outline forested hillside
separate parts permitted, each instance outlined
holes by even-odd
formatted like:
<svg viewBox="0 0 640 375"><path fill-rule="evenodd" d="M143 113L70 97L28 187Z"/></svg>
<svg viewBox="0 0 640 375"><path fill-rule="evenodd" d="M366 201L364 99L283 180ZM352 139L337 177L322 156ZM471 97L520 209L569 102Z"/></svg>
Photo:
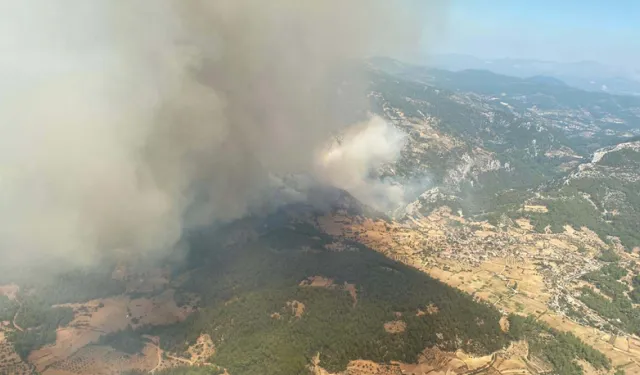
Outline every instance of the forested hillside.
<svg viewBox="0 0 640 375"><path fill-rule="evenodd" d="M181 352L203 332L214 336L218 349L211 361L226 368L233 374L303 374L315 353L320 353L321 364L329 370L343 370L349 361L355 359L369 359L380 362L399 361L413 362L424 348L437 345L446 350L462 349L474 353L489 353L506 345L508 341L498 324L500 314L490 306L475 301L469 296L414 270L361 246L354 246L350 251L334 252L324 247L334 241L308 224L299 224L293 227L285 222L262 230L259 240L226 249L219 246L221 240L218 233L201 234L193 238L194 252L191 256L199 263L182 289L182 293L196 293L202 297L203 308L183 323L174 326L153 328L148 333L160 335L163 349ZM392 334L385 331L384 323L401 319L406 325L404 332ZM303 286L304 281L316 275L332 282L322 287ZM287 301L297 301L304 306L304 311L299 317L287 307ZM421 315L416 312L430 305L437 306L439 313L431 315ZM344 286L353 285L354 290Z"/></svg>
<svg viewBox="0 0 640 375"><path fill-rule="evenodd" d="M588 92L544 80L513 78L482 71L449 72L413 66L387 59L374 59L369 64L372 86L371 100L376 111L408 134L408 143L400 160L381 174L412 187L407 197L412 209L424 213L443 204L463 213L494 222L503 215L514 218L522 215L522 207L526 204L544 205L549 211L544 213L526 213L540 232L548 228L555 232L562 231L563 225L586 226L595 231L605 240L611 237L619 238L628 251L640 243L638 222L640 206L638 197L640 174L638 146L633 140L640 134L640 100L636 98ZM425 181L417 191L414 185L417 178Z"/></svg>

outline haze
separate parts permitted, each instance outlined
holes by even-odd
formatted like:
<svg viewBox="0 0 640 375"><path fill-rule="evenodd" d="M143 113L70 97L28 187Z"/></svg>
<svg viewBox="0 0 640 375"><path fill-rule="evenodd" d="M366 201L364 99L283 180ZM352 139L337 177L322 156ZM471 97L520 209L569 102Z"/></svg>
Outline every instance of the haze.
<svg viewBox="0 0 640 375"><path fill-rule="evenodd" d="M495 0L482 2L464 1L452 1L448 14L448 28L431 52L444 53L470 54L480 58L511 58L530 59L561 62L575 62L587 60L634 70L640 69L640 27L637 22L640 17L640 4L628 0L611 2L593 0L583 1L572 0L564 1L517 1Z"/></svg>
<svg viewBox="0 0 640 375"><path fill-rule="evenodd" d="M408 46L418 46L425 17L436 17L437 7L420 2L352 1L300 2L296 0L153 1L69 0L53 5L32 0L3 3L0 9L1 97L0 122L3 136L0 142L0 246L4 273L41 263L45 268L85 266L119 254L161 255L171 251L179 241L184 229L239 218L264 204L265 194L278 180L275 176L297 173L311 174L313 180L351 189L366 201L367 196L384 197L388 194L365 192L369 166L397 154L402 143L396 141L369 157L365 148L354 161L353 153L343 152L340 164L320 162L333 136L350 126L355 117L344 116L344 105L357 108L367 102L363 84L353 77L349 87L336 88L335 73L349 61L377 54L401 55ZM361 112L359 130L367 139L385 143L394 130L380 120L374 120L373 135L369 137L366 112ZM293 195L291 199L300 199L305 193Z"/></svg>

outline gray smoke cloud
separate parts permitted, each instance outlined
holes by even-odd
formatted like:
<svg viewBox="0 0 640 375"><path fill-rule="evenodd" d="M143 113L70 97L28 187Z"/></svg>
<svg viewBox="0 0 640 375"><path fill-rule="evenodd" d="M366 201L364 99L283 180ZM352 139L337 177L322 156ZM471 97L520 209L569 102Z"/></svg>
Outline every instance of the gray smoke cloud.
<svg viewBox="0 0 640 375"><path fill-rule="evenodd" d="M30 261L59 262L73 266L92 265L103 257L121 253L162 254L177 244L185 228L240 217L263 199L262 192L274 181L273 176L292 173L314 173L318 179L351 190L363 200L389 193L386 185L369 191L363 180L367 167L395 156L401 144L375 119L362 140L348 139L357 152L382 146L382 151L358 155L344 149L329 156L321 154L332 136L349 124L345 122L344 107L365 105L364 83L353 77L344 88L335 78L337 70L350 61L377 54L398 56L417 47L427 24L439 18L440 6L422 1L344 0L303 1L297 0L70 0L51 2L24 0L0 4L0 83L0 255L3 267L16 269Z"/></svg>

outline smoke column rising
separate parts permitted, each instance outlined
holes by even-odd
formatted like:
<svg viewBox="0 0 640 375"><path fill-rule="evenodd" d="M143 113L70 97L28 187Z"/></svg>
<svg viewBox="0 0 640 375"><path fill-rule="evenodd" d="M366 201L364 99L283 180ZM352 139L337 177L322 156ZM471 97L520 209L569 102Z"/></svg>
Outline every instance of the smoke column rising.
<svg viewBox="0 0 640 375"><path fill-rule="evenodd" d="M407 135L386 123L382 118L375 116L368 121L351 126L342 133L339 142L334 142L327 150L323 150L319 155L317 161L316 173L323 182L350 192L353 196L362 202L381 211L390 211L403 205L405 192L402 186L390 184L375 177L370 176L371 171L384 164L394 162L400 157L400 153L405 144Z"/></svg>
<svg viewBox="0 0 640 375"><path fill-rule="evenodd" d="M56 261L73 266L90 265L117 252L161 255L176 244L185 228L218 220L228 220L244 216L276 174L315 172L317 179L355 190L364 199L370 194L358 179L372 162L385 161L397 151L390 149L358 156L343 151L340 164L318 155L332 135L346 126L340 104L365 104L364 82L356 82L344 90L336 91L335 72L348 61L377 54L394 54L417 47L425 23L440 7L416 1L351 0L347 1L253 0L68 0L53 2L22 0L0 4L0 83L0 253L3 269L15 269L27 263ZM371 140L385 140L384 126L374 120Z"/></svg>

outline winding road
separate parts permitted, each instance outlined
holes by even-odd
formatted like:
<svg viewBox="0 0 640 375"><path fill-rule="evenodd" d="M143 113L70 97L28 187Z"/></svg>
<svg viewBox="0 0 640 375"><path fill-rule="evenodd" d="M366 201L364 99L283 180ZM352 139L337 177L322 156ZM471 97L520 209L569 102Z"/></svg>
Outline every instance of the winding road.
<svg viewBox="0 0 640 375"><path fill-rule="evenodd" d="M14 316L12 322L13 326L18 330L22 332L25 330L17 324L16 321L17 318L19 313L22 308L22 303L18 300L16 298L16 301L19 305L19 307Z"/></svg>

